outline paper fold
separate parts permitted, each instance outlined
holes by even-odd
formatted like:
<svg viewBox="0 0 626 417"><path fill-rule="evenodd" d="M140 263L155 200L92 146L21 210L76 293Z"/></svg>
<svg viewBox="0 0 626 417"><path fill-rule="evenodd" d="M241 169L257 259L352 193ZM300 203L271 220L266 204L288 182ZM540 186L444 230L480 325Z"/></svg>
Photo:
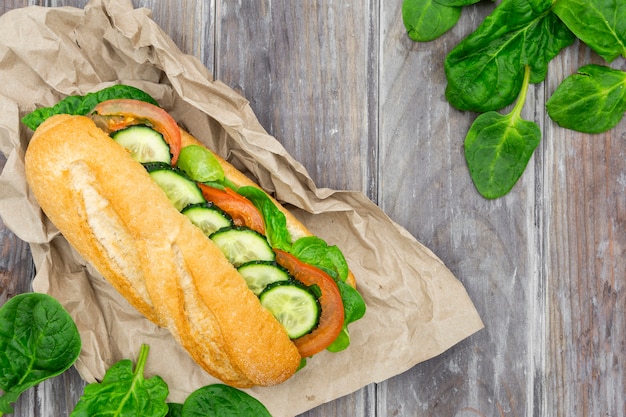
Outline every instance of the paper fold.
<svg viewBox="0 0 626 417"><path fill-rule="evenodd" d="M309 360L307 366L288 381L275 387L257 388L247 391L262 401L275 417L295 415L375 382L383 381L435 356L482 328L482 323L463 286L430 250L416 241L406 230L392 221L362 193L317 188L305 170L258 122L246 99L212 77L196 58L182 54L143 9L133 9L130 0L92 0L85 9L32 7L11 11L0 17L0 79L0 149L8 160L0 177L0 216L16 235L30 244L37 272L33 285L35 290L51 294L65 306L77 322L83 342L83 351L75 366L88 383L102 377L107 367L119 359L136 357L142 342L151 346L146 372L161 375L170 387L170 401L182 402L193 389L216 381L199 368L168 334L139 315L73 250L40 211L26 185L22 159L32 132L19 122L20 117L39 106L50 106L69 94L84 94L119 82L139 87L155 97L186 129L282 200L316 234L343 250L368 306L366 317L350 326L352 343L348 350L337 354L324 352Z"/></svg>

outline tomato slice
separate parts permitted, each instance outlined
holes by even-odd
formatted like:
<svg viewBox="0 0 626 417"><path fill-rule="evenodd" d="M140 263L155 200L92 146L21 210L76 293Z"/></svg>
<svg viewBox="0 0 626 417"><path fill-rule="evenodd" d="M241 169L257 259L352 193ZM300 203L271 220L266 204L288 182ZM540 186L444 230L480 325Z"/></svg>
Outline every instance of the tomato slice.
<svg viewBox="0 0 626 417"><path fill-rule="evenodd" d="M264 235L265 233L265 225L263 217L261 213L251 201L227 187L223 189L212 187L199 183L199 186L205 198L213 203L233 218L235 225L242 226L246 226Z"/></svg>
<svg viewBox="0 0 626 417"><path fill-rule="evenodd" d="M316 267L306 264L290 253L281 250L275 249L277 263L285 268L298 280L307 286L317 285L321 292L320 300L321 314L318 326L312 332L293 341L302 357L310 357L320 352L329 346L337 337L343 328L344 318L344 309L338 286L330 276Z"/></svg>
<svg viewBox="0 0 626 417"><path fill-rule="evenodd" d="M176 122L166 111L159 107L149 103L138 100L126 99L115 99L102 102L95 106L93 112L95 116L100 116L96 122L104 122L111 133L131 125L142 124L148 124L154 129L163 135L164 140L168 143L172 157L172 164L176 164L181 147L181 135L180 130Z"/></svg>

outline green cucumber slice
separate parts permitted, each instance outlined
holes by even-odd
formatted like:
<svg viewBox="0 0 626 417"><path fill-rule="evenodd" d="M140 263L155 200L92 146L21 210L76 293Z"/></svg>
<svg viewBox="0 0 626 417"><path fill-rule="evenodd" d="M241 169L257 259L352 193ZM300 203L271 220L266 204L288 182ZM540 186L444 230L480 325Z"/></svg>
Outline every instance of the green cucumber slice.
<svg viewBox="0 0 626 417"><path fill-rule="evenodd" d="M294 281L272 283L260 294L260 301L263 307L267 309L283 326L291 339L297 339L312 331L317 325L319 321L320 311L319 303L316 298L306 287Z"/></svg>
<svg viewBox="0 0 626 417"><path fill-rule="evenodd" d="M114 140L128 150L133 159L141 163L156 162L171 163L171 159L170 148L160 133L145 125L134 125L112 133L111 136Z"/></svg>
<svg viewBox="0 0 626 417"><path fill-rule="evenodd" d="M282 281L288 281L292 278L286 270L274 262L260 261L252 261L241 265L238 269L238 271L245 280L250 290L257 296L271 283Z"/></svg>
<svg viewBox="0 0 626 417"><path fill-rule="evenodd" d="M180 211L187 206L191 204L197 204L206 202L200 189L196 183L188 178L181 172L164 163L144 164L150 176L160 187L165 193L174 206Z"/></svg>
<svg viewBox="0 0 626 417"><path fill-rule="evenodd" d="M183 214L188 217L191 222L198 227L208 236L220 229L233 226L233 224L230 216L216 206L210 203L202 203L200 204L196 204L185 207L182 211Z"/></svg>
<svg viewBox="0 0 626 417"><path fill-rule="evenodd" d="M237 268L247 262L255 260L270 261L275 261L275 254L264 236L249 228L241 226L237 227L224 228L217 231L210 236L211 240L216 244L232 264Z"/></svg>

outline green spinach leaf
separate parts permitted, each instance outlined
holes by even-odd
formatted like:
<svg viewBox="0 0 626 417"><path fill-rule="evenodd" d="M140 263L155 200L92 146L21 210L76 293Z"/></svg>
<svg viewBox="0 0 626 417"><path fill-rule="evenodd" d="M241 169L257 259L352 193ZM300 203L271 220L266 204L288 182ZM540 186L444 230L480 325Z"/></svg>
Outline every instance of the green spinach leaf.
<svg viewBox="0 0 626 417"><path fill-rule="evenodd" d="M345 313L344 320L344 324L347 325L360 319L363 317L366 311L366 306L360 293L355 288L344 282L338 280L338 285L342 298Z"/></svg>
<svg viewBox="0 0 626 417"><path fill-rule="evenodd" d="M131 86L125 85L114 85L93 93L89 93L84 96L69 96L65 98L52 107L47 107L39 108L28 114L22 118L22 122L28 127L34 130L49 117L59 114L82 115L86 115L100 102L112 99L134 99L148 102L155 105L159 105L151 96L141 90Z"/></svg>
<svg viewBox="0 0 626 417"><path fill-rule="evenodd" d="M287 228L287 223L285 215L278 208L270 198L261 190L256 187L250 186L245 186L237 189L237 192L250 200L262 213L266 229L266 236L271 246L278 249L289 251L291 246L291 239L290 234Z"/></svg>
<svg viewBox="0 0 626 417"><path fill-rule="evenodd" d="M448 5L432 0L404 0L402 4L402 16L409 38L415 41L425 42L436 39L456 25L460 17L462 9L461 7Z"/></svg>
<svg viewBox="0 0 626 417"><path fill-rule="evenodd" d="M492 199L500 197L509 192L521 175L540 140L541 132L538 126L533 122L523 120L520 115L528 88L530 68L526 66L522 92L513 110L507 115L502 115L494 111L483 113L475 120L468 133L465 140L465 155L472 179L480 194L487 198Z"/></svg>
<svg viewBox="0 0 626 417"><path fill-rule="evenodd" d="M81 349L81 340L74 321L64 308L53 298L45 294L37 293L24 293L9 299L0 309L0 389L5 392L0 397L0 415L14 412L11 405L26 390L38 384L44 380L60 374L66 370L76 361Z"/></svg>
<svg viewBox="0 0 626 417"><path fill-rule="evenodd" d="M447 56L444 63L445 72L447 79L446 98L456 109L483 112L502 109L513 102L520 93L526 64L531 67L530 83L538 83L545 79L548 63L565 47L573 43L575 38L566 26L551 12L552 0L503 0L475 31L457 45Z"/></svg>
<svg viewBox="0 0 626 417"><path fill-rule="evenodd" d="M591 64L580 68L575 74L566 78L555 91L546 104L549 116L561 126L570 129L587 133L599 133L609 130L619 123L626 111L626 72L612 69L605 66Z"/></svg>
<svg viewBox="0 0 626 417"><path fill-rule="evenodd" d="M93 383L86 386L83 395L80 399L70 417L89 417L93 416L112 417L132 416L151 417L164 417L168 412L168 406L166 400L168 393L167 384L158 376L154 376L148 379L144 379L144 370L149 350L148 345L142 345L135 370L131 360L121 360L108 369L101 383Z"/></svg>
<svg viewBox="0 0 626 417"><path fill-rule="evenodd" d="M478 3L481 0L433 0L436 2L442 5L453 7L455 6L458 7L463 7Z"/></svg>
<svg viewBox="0 0 626 417"><path fill-rule="evenodd" d="M554 2L553 11L568 27L575 35L608 62L611 62L620 55L626 58L626 2L613 0L559 0Z"/></svg>
<svg viewBox="0 0 626 417"><path fill-rule="evenodd" d="M214 384L200 388L189 395L183 405L182 417L238 417L243 416L266 417L272 417L263 404L253 397L243 391L221 384Z"/></svg>
<svg viewBox="0 0 626 417"><path fill-rule="evenodd" d="M349 271L347 263L343 254L337 246L330 246L321 238L314 236L308 236L299 239L294 243L290 251L294 255L303 262L318 267L327 273L337 281L346 281Z"/></svg>
<svg viewBox="0 0 626 417"><path fill-rule="evenodd" d="M346 349L350 344L350 335L348 329L349 324L362 318L366 311L366 305L360 293L350 285L342 281L337 281L341 296L344 308L344 323L342 331L332 344L327 347L327 351L336 352Z"/></svg>
<svg viewBox="0 0 626 417"><path fill-rule="evenodd" d="M344 325L341 331L334 341L326 348L327 351L335 353L344 350L349 346L351 342L351 338L348 329L346 325Z"/></svg>
<svg viewBox="0 0 626 417"><path fill-rule="evenodd" d="M183 404L177 403L167 403L168 408L168 412L165 417L181 417L183 416L182 412L183 408Z"/></svg>
<svg viewBox="0 0 626 417"><path fill-rule="evenodd" d="M563 49L579 38L609 62L621 55L626 57L626 2L613 0L503 0L475 31L457 45L446 57L444 67L447 80L445 95L450 104L460 110L483 112L474 122L465 139L465 154L472 179L480 193L487 198L496 198L508 193L521 175L540 140L540 131L535 123L521 119L520 113L529 83L539 83L545 79L549 62ZM619 123L626 111L625 72L596 65L588 65L566 79L546 104L549 116L563 127L587 133L597 133L607 131ZM419 34L421 30L433 34L442 19L426 15L429 9L438 10L436 6L459 7L471 4L472 0L406 0L403 4L403 17L411 39L419 41L426 37ZM495 112L514 102L517 96L519 101L511 113L505 116Z"/></svg>

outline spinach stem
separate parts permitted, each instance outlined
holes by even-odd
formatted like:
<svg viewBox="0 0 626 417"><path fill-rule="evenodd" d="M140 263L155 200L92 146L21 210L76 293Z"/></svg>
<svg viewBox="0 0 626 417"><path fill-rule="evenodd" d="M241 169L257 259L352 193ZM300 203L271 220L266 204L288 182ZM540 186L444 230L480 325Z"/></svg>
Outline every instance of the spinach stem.
<svg viewBox="0 0 626 417"><path fill-rule="evenodd" d="M529 85L530 75L530 65L525 65L523 82L518 99L511 113L513 115L517 118L521 117L521 112L523 107L525 103L527 93Z"/></svg>
<svg viewBox="0 0 626 417"><path fill-rule="evenodd" d="M134 374L143 376L145 364L146 364L147 358L149 351L149 345L145 344L142 344L137 362L137 366L136 366Z"/></svg>

